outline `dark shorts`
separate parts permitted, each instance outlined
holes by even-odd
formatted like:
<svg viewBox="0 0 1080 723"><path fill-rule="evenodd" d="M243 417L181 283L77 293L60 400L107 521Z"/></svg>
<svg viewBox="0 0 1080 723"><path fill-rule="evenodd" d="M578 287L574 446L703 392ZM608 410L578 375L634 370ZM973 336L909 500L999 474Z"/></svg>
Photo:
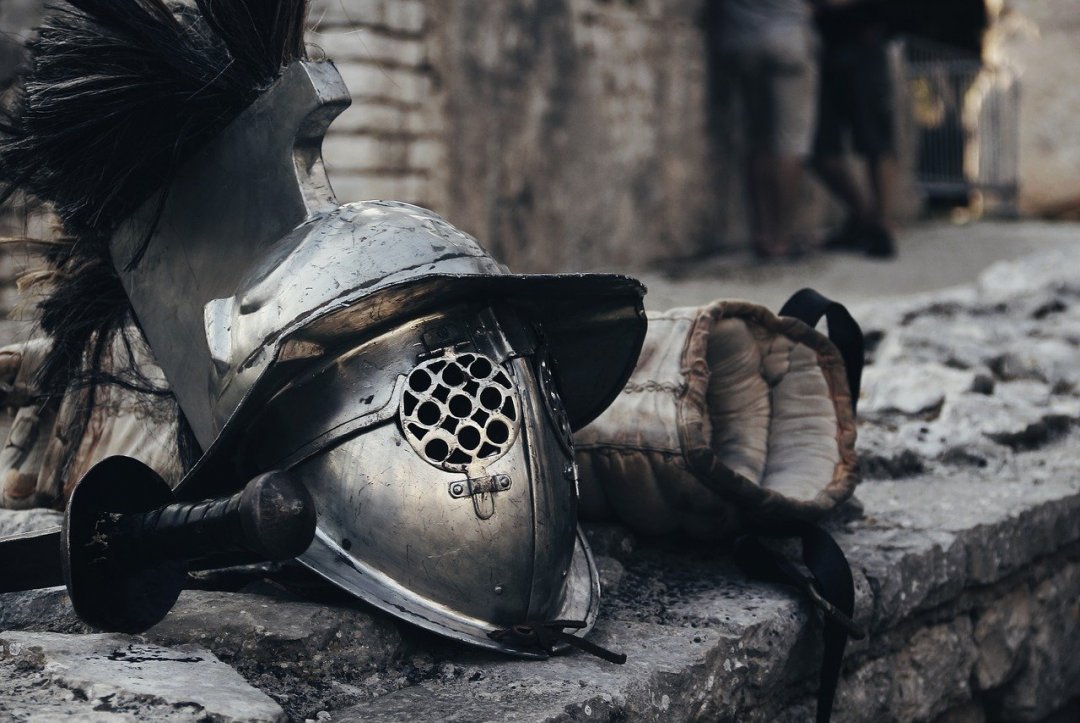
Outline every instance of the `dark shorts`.
<svg viewBox="0 0 1080 723"><path fill-rule="evenodd" d="M885 47L881 45L865 45L826 50L822 55L817 127L814 143L814 157L838 156L844 153L846 139L849 134L855 151L862 156L876 156L891 153L894 149L894 107L891 71Z"/></svg>

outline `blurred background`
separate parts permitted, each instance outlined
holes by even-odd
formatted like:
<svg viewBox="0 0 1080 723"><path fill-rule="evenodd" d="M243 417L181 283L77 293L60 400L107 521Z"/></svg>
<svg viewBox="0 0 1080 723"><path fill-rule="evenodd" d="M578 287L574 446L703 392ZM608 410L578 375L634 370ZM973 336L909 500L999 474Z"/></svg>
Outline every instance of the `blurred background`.
<svg viewBox="0 0 1080 723"><path fill-rule="evenodd" d="M752 296L760 284L838 286L839 293L897 293L958 283L991 261L1032 248L1072 243L1074 227L1052 223L1080 215L1080 42L1080 0L895 0L891 2L888 53L893 80L898 172L894 203L899 253L894 261L816 255L763 270L750 257L742 166L745 144L733 97L720 91L729 70L716 44L718 0L313 0L311 53L335 59L356 102L336 124L323 149L341 201L391 197L429 207L475 236L499 258L520 271L623 269L641 273L660 295L653 306L719 296ZM42 8L40 0L0 0L0 86L9 85L23 43ZM814 239L842 221L842 212L809 173L802 181L796 225ZM6 220L9 232L21 232L39 222L20 211ZM699 293L679 290L695 283L705 286Z"/></svg>

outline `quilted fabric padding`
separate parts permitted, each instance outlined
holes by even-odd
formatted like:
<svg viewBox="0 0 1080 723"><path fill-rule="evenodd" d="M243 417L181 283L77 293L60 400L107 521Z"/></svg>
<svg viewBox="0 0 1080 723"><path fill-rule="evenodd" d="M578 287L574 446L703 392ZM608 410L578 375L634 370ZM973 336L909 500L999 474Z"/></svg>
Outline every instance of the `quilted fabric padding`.
<svg viewBox="0 0 1080 723"><path fill-rule="evenodd" d="M16 509L46 506L64 507L76 482L95 464L108 456L121 455L137 458L155 470L172 485L178 483L184 472L177 445L179 409L172 395L143 393L123 385L106 383L97 387L94 409L87 419L85 414L90 392L86 387L72 386L58 403L51 401L41 402L41 390L36 387L37 373L51 345L51 339L40 337L27 342L0 349L0 399L0 406L19 409L5 445L0 450L0 507ZM114 333L103 351L102 370L132 384L150 384L162 390L167 389L163 375L136 324L129 322L122 333ZM138 370L139 378L132 378L132 370Z"/></svg>
<svg viewBox="0 0 1080 723"><path fill-rule="evenodd" d="M581 485L581 510L585 518L618 520L640 533L656 535L682 531L700 539L715 539L739 533L748 521L783 518L818 519L852 494L856 484L855 421L840 352L827 338L796 319L778 317L762 307L742 301L719 301L705 307L650 314L648 335L637 368L619 399L598 419L575 436Z"/></svg>

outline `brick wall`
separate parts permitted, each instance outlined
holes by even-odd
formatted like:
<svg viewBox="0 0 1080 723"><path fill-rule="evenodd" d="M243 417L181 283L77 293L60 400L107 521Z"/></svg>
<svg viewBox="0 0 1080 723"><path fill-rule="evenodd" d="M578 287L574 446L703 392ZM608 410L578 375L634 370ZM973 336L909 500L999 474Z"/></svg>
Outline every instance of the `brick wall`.
<svg viewBox="0 0 1080 723"><path fill-rule="evenodd" d="M324 147L334 186L342 201L376 198L399 199L430 207L475 236L500 258L519 270L587 269L648 262L743 243L742 185L737 173L738 140L725 131L710 134L709 56L701 21L705 0L312 0L312 53L335 59L354 97L354 105L335 123ZM42 0L15 0L0 6L3 16L25 7L33 14Z"/></svg>
<svg viewBox="0 0 1080 723"><path fill-rule="evenodd" d="M430 62L430 26L425 0L314 0L311 15L313 29L308 38L314 56L322 54L336 62L354 98L353 106L336 122L324 148L336 192L343 201L377 198L401 199L433 207L445 207L445 189L441 181L445 160L444 126Z"/></svg>

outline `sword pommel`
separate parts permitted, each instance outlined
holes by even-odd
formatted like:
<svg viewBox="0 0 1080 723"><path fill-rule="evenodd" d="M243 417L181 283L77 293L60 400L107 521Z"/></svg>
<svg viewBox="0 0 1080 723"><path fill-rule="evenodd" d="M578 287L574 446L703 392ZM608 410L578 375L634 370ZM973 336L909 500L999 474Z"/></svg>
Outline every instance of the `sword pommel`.
<svg viewBox="0 0 1080 723"><path fill-rule="evenodd" d="M315 505L306 489L284 472L271 472L255 478L239 493L228 498L189 504L174 504L172 492L167 483L145 464L126 457L112 457L96 465L77 485L70 499L62 533L62 556L64 577L75 612L89 625L106 631L140 633L163 619L175 603L184 585L188 562L241 554L255 561L280 561L299 555L310 545L315 533Z"/></svg>

